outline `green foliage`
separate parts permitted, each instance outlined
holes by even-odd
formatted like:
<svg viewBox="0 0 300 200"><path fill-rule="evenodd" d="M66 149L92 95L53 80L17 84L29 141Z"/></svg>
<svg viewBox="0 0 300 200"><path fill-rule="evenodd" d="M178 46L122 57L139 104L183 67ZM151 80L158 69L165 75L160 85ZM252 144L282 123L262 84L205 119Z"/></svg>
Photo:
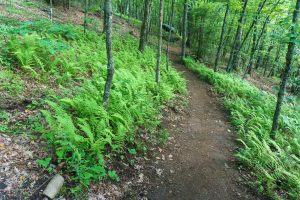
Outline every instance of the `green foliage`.
<svg viewBox="0 0 300 200"><path fill-rule="evenodd" d="M164 129L160 131L158 136L158 140L160 144L166 144L169 138L169 132L168 134L167 130Z"/></svg>
<svg viewBox="0 0 300 200"><path fill-rule="evenodd" d="M12 95L16 95L21 93L22 92L24 87L24 83L20 76L19 76L8 70L0 70L0 91L4 92L4 91Z"/></svg>
<svg viewBox="0 0 300 200"><path fill-rule="evenodd" d="M118 181L120 180L116 172L114 171L108 171L108 175L111 180Z"/></svg>
<svg viewBox="0 0 300 200"><path fill-rule="evenodd" d="M5 132L9 129L8 126L9 117L8 113L7 113L4 111L0 111L0 132Z"/></svg>
<svg viewBox="0 0 300 200"><path fill-rule="evenodd" d="M186 94L186 87L184 79L174 70L165 71L165 62L162 62L162 79L159 89L155 81L156 52L147 47L143 55L137 50L138 41L127 35L113 38L114 58L116 69L110 99L109 109L105 110L102 105L102 99L106 75L106 62L105 37L89 31L84 35L82 29L74 26L56 24L43 21L36 22L25 22L16 27L5 30L9 39L4 44L5 48L1 50L1 58L5 57L7 62L3 62L6 71L1 71L6 83L12 82L13 80L8 81L9 77L16 77L15 71L35 79L33 81L46 83L50 82L52 87L60 91L54 95L49 93L48 100L40 102L34 102L26 109L38 109L44 103L42 112L43 120L37 116L38 120L30 119L32 129L37 132L42 132L45 139L55 154L53 160L66 163L66 172L72 175L72 180L86 187L93 181L108 177L113 180L120 180L114 170L106 171L105 162L111 153L120 154L128 149L129 153L134 155L147 149L143 144L134 143L138 135L135 127L141 127L151 132L156 129L160 122L157 116L163 104L173 99L176 93ZM39 165L49 170L50 159L36 161ZM73 191L80 191L77 187ZM46 123L41 123L44 119Z"/></svg>
<svg viewBox="0 0 300 200"><path fill-rule="evenodd" d="M272 140L269 135L271 130L272 120L276 100L275 96L257 89L248 83L231 75L216 73L202 65L194 62L192 59L186 59L185 63L187 67L198 74L200 78L212 84L217 91L224 95L224 104L231 114L232 124L237 128L238 140L242 147L237 156L240 162L245 166L253 170L257 180L254 184L260 186L262 192L273 198L286 198L283 196L279 194L284 194L289 199L299 199L300 183L300 106L296 104L292 104L286 101L283 107L283 113L280 119L280 127L276 141Z"/></svg>
<svg viewBox="0 0 300 200"><path fill-rule="evenodd" d="M50 157L48 157L42 160L36 160L36 163L40 166L46 169L48 169L46 170L50 173L52 171L52 167L50 167L50 163L52 158Z"/></svg>

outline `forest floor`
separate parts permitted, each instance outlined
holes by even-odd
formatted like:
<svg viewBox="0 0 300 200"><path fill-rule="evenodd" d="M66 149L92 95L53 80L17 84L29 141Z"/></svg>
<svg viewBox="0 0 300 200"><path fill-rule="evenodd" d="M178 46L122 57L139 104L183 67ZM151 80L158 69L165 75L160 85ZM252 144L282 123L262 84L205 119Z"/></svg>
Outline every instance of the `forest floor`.
<svg viewBox="0 0 300 200"><path fill-rule="evenodd" d="M226 200L249 199L261 199L244 185L250 178L249 174L238 170L234 156L237 147L235 143L235 136L234 131L229 122L228 115L212 90L211 86L201 80L194 74L185 68L180 61L180 48L172 48L170 57L176 69L181 72L188 82L189 102L186 112L179 113L170 111L166 115L163 125L169 132L171 137L174 138L172 146L169 144L166 149L164 155L172 155L172 159L167 159L163 162L160 162L160 167L165 172L162 177L152 176L154 180L150 180L152 187L148 195L149 199L176 199L180 200L189 199L215 200L219 199Z"/></svg>
<svg viewBox="0 0 300 200"><path fill-rule="evenodd" d="M234 130L230 124L228 115L219 101L217 95L213 93L211 86L201 80L194 74L188 70L181 64L180 57L180 49L175 47L171 49L170 58L175 68L182 73L188 84L188 105L183 111L180 109L166 109L164 114L163 127L171 134L168 143L163 147L156 147L152 149L153 158L145 163L140 163L144 169L138 173L136 171L132 172L137 176L117 184L109 183L93 184L89 191L89 195L90 199L117 199L121 198L128 199L126 193L130 193L136 195L143 194L147 199L198 200L213 200L262 199L255 194L245 185L252 177L248 174L239 170L234 155L238 147L235 143L235 135ZM49 177L39 169L30 166L36 159L44 156L38 154L38 148L44 145L39 142L33 142L28 138L14 137L0 134L0 151L6 160L0 160L7 164L2 166L5 170L13 173L11 182L18 183L22 191L22 183L26 181L23 175L28 172L30 179L34 179L30 188L36 188L31 194L38 193L41 188L36 185L43 185ZM116 17L115 24L118 24L118 30L122 32L128 32L138 38L138 30L132 26L128 26L127 22ZM77 11L75 15L59 13L63 21L70 21L75 24L80 24L83 14ZM14 170L5 169L14 165L19 159L21 164L25 166L24 173L19 167L15 167ZM131 187L130 192L124 190L131 182L135 182ZM37 10L42 14L47 15L37 8L31 8ZM2 179L0 179L0 189L3 189L1 185L3 185ZM1 178L10 179L9 174ZM70 19L64 19L71 15ZM119 193L110 195L109 193Z"/></svg>

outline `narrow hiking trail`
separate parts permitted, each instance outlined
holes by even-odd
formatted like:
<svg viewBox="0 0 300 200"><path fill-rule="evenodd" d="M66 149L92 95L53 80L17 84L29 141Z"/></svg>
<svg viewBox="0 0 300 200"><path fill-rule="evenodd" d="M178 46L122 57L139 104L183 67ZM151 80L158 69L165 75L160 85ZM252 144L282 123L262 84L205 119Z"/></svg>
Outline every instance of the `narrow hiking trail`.
<svg viewBox="0 0 300 200"><path fill-rule="evenodd" d="M226 113L211 91L211 86L201 80L194 74L186 69L180 62L180 56L179 49L173 48L170 53L170 58L173 62L173 66L182 74L188 82L189 102L186 112L182 117L175 112L167 114L172 116L168 118L162 123L168 131L175 144L171 145L167 145L164 155L166 155L167 159L159 164L164 173L159 177L154 178L149 182L154 182L154 186L149 191L148 198L160 200L166 199L191 200L215 200L260 199L249 191L244 185L242 175L238 170L235 164L234 155L236 147L235 142L235 137L233 129L230 125L228 117ZM169 154L172 159L168 159Z"/></svg>

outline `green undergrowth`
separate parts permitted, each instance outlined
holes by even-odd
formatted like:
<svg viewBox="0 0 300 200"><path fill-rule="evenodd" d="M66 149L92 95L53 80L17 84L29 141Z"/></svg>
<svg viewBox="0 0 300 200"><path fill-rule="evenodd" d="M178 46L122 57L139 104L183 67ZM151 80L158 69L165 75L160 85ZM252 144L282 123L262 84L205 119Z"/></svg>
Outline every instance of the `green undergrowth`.
<svg viewBox="0 0 300 200"><path fill-rule="evenodd" d="M251 170L255 180L251 183L261 192L275 199L300 199L300 106L296 102L286 97L280 120L280 128L277 134L278 136L274 142L269 136L271 128L276 99L274 95L260 90L248 83L233 75L227 74L215 73L210 69L199 63L194 62L191 58L185 59L185 64L189 69L198 74L201 79L211 84L217 92L223 95L224 103L225 107L230 111L232 123L237 130L238 142L241 147L236 156L243 166Z"/></svg>
<svg viewBox="0 0 300 200"><path fill-rule="evenodd" d="M55 164L65 163L63 170L71 175L71 179L81 186L88 186L90 182L106 178L118 180L118 176L114 169L107 170L105 163L110 160L111 154L120 155L124 152L139 152L138 144L135 139L139 137L139 129L147 130L147 134L155 133L160 122L159 113L163 105L174 100L176 94L186 94L186 84L183 78L174 70L166 71L164 61L162 65L162 79L159 89L155 82L156 52L150 48L146 48L145 53L141 54L138 50L138 41L129 35L120 35L116 32L113 38L113 55L116 69L111 92L109 109L105 110L102 105L102 98L106 74L106 53L104 36L90 31L84 34L82 28L65 24L53 24L47 21L23 22L17 26L5 24L0 35L2 47L0 57L0 63L6 71L1 72L1 77L8 73L7 80L14 74L22 77L28 77L37 84L45 84L54 91L42 100L46 103L39 108L42 115L40 120L44 127L42 131L43 136L54 153L53 157L38 161L38 164L52 171L49 167L51 162Z"/></svg>

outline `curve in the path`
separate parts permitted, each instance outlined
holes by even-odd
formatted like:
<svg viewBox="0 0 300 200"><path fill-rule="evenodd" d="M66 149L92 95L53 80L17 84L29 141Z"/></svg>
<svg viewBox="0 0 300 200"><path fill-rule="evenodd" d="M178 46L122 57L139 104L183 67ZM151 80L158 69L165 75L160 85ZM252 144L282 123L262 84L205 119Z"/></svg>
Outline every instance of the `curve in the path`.
<svg viewBox="0 0 300 200"><path fill-rule="evenodd" d="M217 100L212 94L209 85L201 81L197 76L186 69L180 62L180 57L177 51L173 49L170 56L176 69L181 72L188 82L189 100L189 105L187 109L187 114L184 115L180 121L165 120L164 125L174 139L174 144L168 146L166 152L162 152L167 156L172 154L172 159L167 159L159 164L161 169L163 169L163 175L160 177L153 178L154 185L148 193L148 199L155 200L229 200L249 199L252 200L259 198L251 193L243 184L243 180L235 164L234 157L234 152L236 147L234 134L225 111ZM176 118L176 114L174 114L173 118Z"/></svg>

